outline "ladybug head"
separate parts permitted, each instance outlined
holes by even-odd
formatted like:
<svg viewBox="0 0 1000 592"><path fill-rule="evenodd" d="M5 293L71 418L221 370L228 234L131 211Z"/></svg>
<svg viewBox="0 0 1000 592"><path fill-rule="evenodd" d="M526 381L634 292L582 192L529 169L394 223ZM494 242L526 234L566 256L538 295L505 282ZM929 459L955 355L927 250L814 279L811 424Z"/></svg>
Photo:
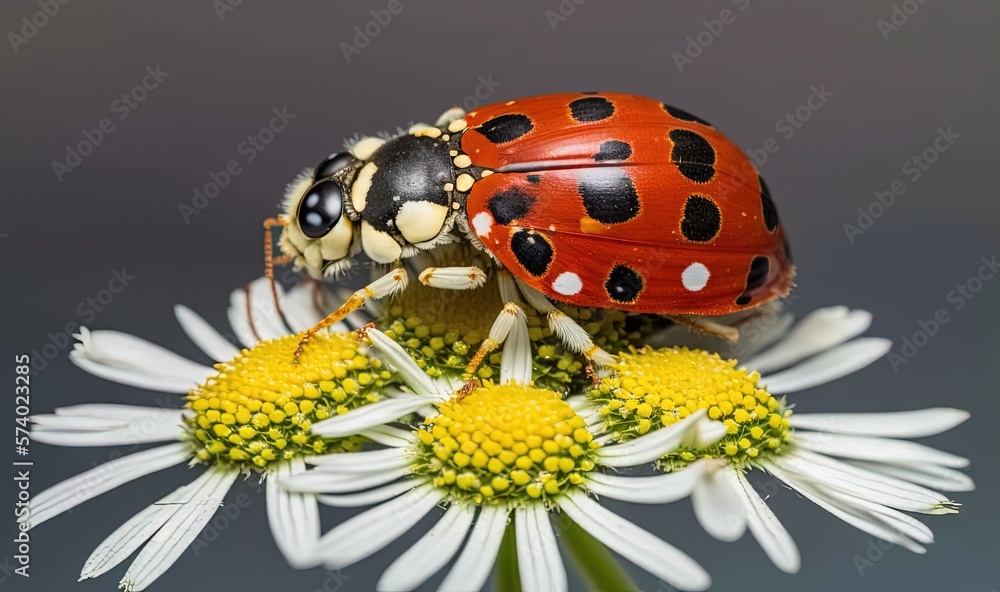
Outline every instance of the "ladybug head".
<svg viewBox="0 0 1000 592"><path fill-rule="evenodd" d="M311 276L318 279L335 275L351 266L353 256L360 252L360 246L355 239L354 224L348 211L349 189L357 172L364 163L348 153L335 153L323 160L316 168L303 171L287 188L284 207L286 223L280 241L281 250L293 259L297 267L305 268Z"/></svg>

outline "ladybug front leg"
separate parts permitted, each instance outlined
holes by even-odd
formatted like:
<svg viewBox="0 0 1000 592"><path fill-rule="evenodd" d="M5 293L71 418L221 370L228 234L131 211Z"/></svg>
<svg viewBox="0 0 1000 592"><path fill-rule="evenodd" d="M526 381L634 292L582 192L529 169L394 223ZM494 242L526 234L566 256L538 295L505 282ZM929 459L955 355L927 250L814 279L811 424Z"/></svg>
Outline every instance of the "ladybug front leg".
<svg viewBox="0 0 1000 592"><path fill-rule="evenodd" d="M520 280L516 280L518 287L530 305L547 317L549 326L564 346L571 351L582 354L588 360L600 366L605 366L614 362L617 358L594 344L590 336L579 324L557 308L540 292Z"/></svg>
<svg viewBox="0 0 1000 592"><path fill-rule="evenodd" d="M316 333L341 321L351 313L363 306L370 299L380 299L397 293L405 289L408 282L408 276L406 270L401 267L397 267L368 285L354 292L338 309L331 313L318 324L304 332L302 337L294 354L294 358L297 363L309 341Z"/></svg>

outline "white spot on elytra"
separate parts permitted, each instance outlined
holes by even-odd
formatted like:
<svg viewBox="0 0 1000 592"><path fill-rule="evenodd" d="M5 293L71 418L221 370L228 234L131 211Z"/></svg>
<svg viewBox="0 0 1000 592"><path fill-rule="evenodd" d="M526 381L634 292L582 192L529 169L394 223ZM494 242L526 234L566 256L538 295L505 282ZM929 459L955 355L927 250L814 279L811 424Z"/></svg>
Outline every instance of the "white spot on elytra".
<svg viewBox="0 0 1000 592"><path fill-rule="evenodd" d="M688 290L694 292L700 291L706 286L710 276L710 273L706 266L701 263L696 262L691 264L682 272L681 277L683 286Z"/></svg>
<svg viewBox="0 0 1000 592"><path fill-rule="evenodd" d="M572 272L563 272L553 281L552 286L555 291L561 295L570 296L578 294L582 289L583 286L581 278L576 274Z"/></svg>
<svg viewBox="0 0 1000 592"><path fill-rule="evenodd" d="M492 228L493 220L492 216L487 212L479 212L472 220L472 225L476 234L481 237L489 237Z"/></svg>

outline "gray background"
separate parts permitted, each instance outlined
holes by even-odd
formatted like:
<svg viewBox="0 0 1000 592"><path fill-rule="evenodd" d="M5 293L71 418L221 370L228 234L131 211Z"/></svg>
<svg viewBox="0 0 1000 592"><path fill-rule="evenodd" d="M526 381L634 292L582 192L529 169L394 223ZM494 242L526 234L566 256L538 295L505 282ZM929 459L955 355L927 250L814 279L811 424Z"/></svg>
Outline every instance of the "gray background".
<svg viewBox="0 0 1000 592"><path fill-rule="evenodd" d="M622 512L682 547L712 572L716 590L952 590L988 592L998 587L996 415L1000 409L994 372L1000 349L1000 282L989 283L957 312L947 293L976 274L982 257L997 254L998 71L997 3L968 1L928 2L885 40L876 23L893 13L891 0L826 2L585 2L552 30L544 11L559 9L556 0L469 3L402 0L403 8L349 64L339 47L388 3L268 2L247 0L220 19L211 3L70 2L16 53L8 46L1 48L4 88L0 258L5 286L3 340L10 377L13 353L43 348L70 321L81 323L80 305L106 287L113 270L123 268L136 278L89 325L128 330L205 362L172 320L171 305L185 302L222 327L228 291L260 273L260 220L274 213L284 185L300 169L339 149L344 138L432 118L475 91L480 75L500 83L488 102L541 93L580 90L616 90L657 97L709 119L748 151L775 137L779 150L762 166L790 234L800 272L793 307L799 313L840 302L875 312L873 333L899 341L944 307L950 320L898 373L883 359L863 372L793 399L801 410L897 410L949 404L972 411L972 421L928 443L972 458L978 492L955 495L964 505L960 516L927 518L938 539L925 557L890 548L860 575L854 560L869 553L870 538L781 487L771 496L774 509L802 548L803 572L793 577L776 571L750 537L729 546L710 539L695 524L687 501L654 511L622 506ZM183 467L145 477L35 530L31 584L3 569L0 587L13 590L113 590L124 566L96 581L73 583L94 546L129 516L193 477ZM239 482L229 498L248 491L253 502L199 557L187 552L153 590L323 590L336 584L323 570L295 571L287 567L270 541L264 504L254 482ZM64 351L33 379L34 412L82 402L178 402L93 378L69 365ZM35 493L106 458L111 449L56 449L38 444L33 447ZM114 117L115 130L60 183L51 165L104 117ZM177 208L233 158L243 171L188 224ZM897 178L908 190L852 244L842 228ZM252 163L245 163L236 146L269 122L271 109L284 106L297 116ZM158 63L170 76L121 122L110 104ZM901 169L907 160L931 146L941 126L961 136L916 182ZM816 84L834 95L787 139L774 124L803 103ZM726 8L736 18L681 72L674 58ZM344 571L343 591L368 590L399 547ZM39 7L32 1L4 2L4 32L14 31ZM639 572L635 577L644 590L657 590L658 582ZM14 505L10 478L4 478L4 503ZM0 558L12 553L10 542L0 544ZM2 416L13 415L12 393ZM9 517L2 532L15 533Z"/></svg>

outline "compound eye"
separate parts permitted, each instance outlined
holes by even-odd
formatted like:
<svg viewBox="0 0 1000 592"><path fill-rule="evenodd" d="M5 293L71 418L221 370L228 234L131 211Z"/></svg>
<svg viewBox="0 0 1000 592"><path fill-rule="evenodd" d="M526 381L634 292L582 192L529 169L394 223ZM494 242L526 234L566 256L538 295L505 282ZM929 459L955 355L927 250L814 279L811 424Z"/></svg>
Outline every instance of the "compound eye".
<svg viewBox="0 0 1000 592"><path fill-rule="evenodd" d="M335 181L323 181L313 186L306 194L301 201L297 215L297 221L300 229L308 238L320 238L327 234L337 223L341 218L343 210L343 195L340 187Z"/></svg>
<svg viewBox="0 0 1000 592"><path fill-rule="evenodd" d="M347 153L337 153L331 155L319 164L315 171L314 181L318 181L331 176L345 167L352 162L353 158L351 154Z"/></svg>

